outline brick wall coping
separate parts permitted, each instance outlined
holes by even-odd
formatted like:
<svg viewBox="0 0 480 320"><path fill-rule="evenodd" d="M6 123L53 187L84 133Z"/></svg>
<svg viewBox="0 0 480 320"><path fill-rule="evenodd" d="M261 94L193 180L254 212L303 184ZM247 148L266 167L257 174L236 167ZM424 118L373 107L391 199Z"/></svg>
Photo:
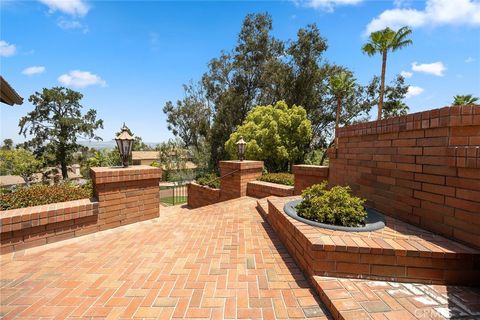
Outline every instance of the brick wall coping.
<svg viewBox="0 0 480 320"><path fill-rule="evenodd" d="M313 176L328 177L329 170L329 166L325 166L311 165L302 164L300 165L294 165L292 169L292 173L299 175L308 175Z"/></svg>
<svg viewBox="0 0 480 320"><path fill-rule="evenodd" d="M343 137L360 136L365 135L387 133L411 130L416 130L441 127L449 127L475 125L480 125L480 106L476 105L470 105L466 106L457 106L445 107L391 118L352 125L345 127L338 128L338 136Z"/></svg>
<svg viewBox="0 0 480 320"><path fill-rule="evenodd" d="M64 221L83 217L93 215L94 209L98 209L99 203L94 199L81 199L70 201L43 205L2 211L0 215L0 224L2 233L24 229L42 225Z"/></svg>
<svg viewBox="0 0 480 320"><path fill-rule="evenodd" d="M273 188L285 190L293 190L294 188L294 186L290 186L281 184L268 182L262 181L251 181L247 183L250 184L266 187L271 188Z"/></svg>
<svg viewBox="0 0 480 320"><path fill-rule="evenodd" d="M138 165L134 166L131 166L127 168L119 167L91 167L91 173L92 177L95 181L96 184L127 181L138 180L157 179L161 178L162 172L161 168L156 168L151 166L143 165Z"/></svg>
<svg viewBox="0 0 480 320"><path fill-rule="evenodd" d="M246 160L242 161L236 160L231 160L227 161L220 161L219 163L220 167L226 168L239 169L243 170L248 169L252 169L263 168L263 161Z"/></svg>

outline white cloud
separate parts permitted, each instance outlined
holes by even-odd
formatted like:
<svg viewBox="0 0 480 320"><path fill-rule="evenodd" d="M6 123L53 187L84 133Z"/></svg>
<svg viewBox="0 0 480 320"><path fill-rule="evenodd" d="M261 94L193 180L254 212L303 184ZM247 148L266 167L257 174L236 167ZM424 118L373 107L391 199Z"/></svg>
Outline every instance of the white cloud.
<svg viewBox="0 0 480 320"><path fill-rule="evenodd" d="M16 51L16 46L5 41L1 40L0 41L0 56L5 57L7 57L15 55Z"/></svg>
<svg viewBox="0 0 480 320"><path fill-rule="evenodd" d="M424 92L424 89L420 87L416 86L409 86L408 89L406 96L406 98L408 98L419 95L423 92Z"/></svg>
<svg viewBox="0 0 480 320"><path fill-rule="evenodd" d="M333 12L335 8L335 7L340 6L350 5L354 5L358 4L364 0L292 0L298 5L321 10L328 12Z"/></svg>
<svg viewBox="0 0 480 320"><path fill-rule="evenodd" d="M104 80L99 76L87 71L74 70L66 74L61 75L58 79L60 83L66 86L81 88L93 85L98 85L104 87L107 85L105 80Z"/></svg>
<svg viewBox="0 0 480 320"><path fill-rule="evenodd" d="M468 57L465 61L465 63L471 63L475 61L476 60L472 57Z"/></svg>
<svg viewBox="0 0 480 320"><path fill-rule="evenodd" d="M79 21L77 20L67 20L63 18L60 18L57 23L57 24L60 28L65 30L72 29L82 29L82 30L83 33L87 33L89 29L88 28L88 27L83 24Z"/></svg>
<svg viewBox="0 0 480 320"><path fill-rule="evenodd" d="M438 61L440 62L436 62L428 64L418 64L417 62L413 62L412 65L412 70L418 72L430 74L437 76L442 76L444 75L444 71L447 69L442 62Z"/></svg>
<svg viewBox="0 0 480 320"><path fill-rule="evenodd" d="M401 73L401 77L402 76L405 78L410 78L414 75L413 74L412 72L405 71L401 71L400 75Z"/></svg>
<svg viewBox="0 0 480 320"><path fill-rule="evenodd" d="M85 16L88 12L90 8L83 0L38 0L42 3L48 6L51 12L60 11L60 12L74 16Z"/></svg>
<svg viewBox="0 0 480 320"><path fill-rule="evenodd" d="M425 26L432 27L442 25L465 25L480 26L480 2L471 0L427 0L426 5L424 10L420 10L407 8L396 8L383 11L380 15L372 20L366 27L365 34L367 35L374 31L389 27L393 29L397 29L405 25L415 28Z"/></svg>
<svg viewBox="0 0 480 320"><path fill-rule="evenodd" d="M32 66L27 68L22 71L22 74L26 75L31 76L31 75L40 74L46 71L46 68L43 66Z"/></svg>

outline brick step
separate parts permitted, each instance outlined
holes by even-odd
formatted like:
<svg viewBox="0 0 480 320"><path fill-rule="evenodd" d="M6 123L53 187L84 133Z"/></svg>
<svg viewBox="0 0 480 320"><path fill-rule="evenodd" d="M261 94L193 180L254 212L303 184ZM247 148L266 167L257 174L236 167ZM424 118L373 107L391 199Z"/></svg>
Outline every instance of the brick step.
<svg viewBox="0 0 480 320"><path fill-rule="evenodd" d="M267 200L269 204L268 221L275 230L290 253L307 275L376 279L380 280L405 282L412 281L422 283L479 285L480 281L480 251L390 217L386 216L386 227L380 230L369 232L348 232L323 229L307 225L286 215L283 210L284 204L296 197L284 198L271 198Z"/></svg>
<svg viewBox="0 0 480 320"><path fill-rule="evenodd" d="M455 286L433 285L380 281L314 276L311 281L322 301L329 310L334 319L340 320L355 319L449 319L478 319L480 315L480 288Z"/></svg>

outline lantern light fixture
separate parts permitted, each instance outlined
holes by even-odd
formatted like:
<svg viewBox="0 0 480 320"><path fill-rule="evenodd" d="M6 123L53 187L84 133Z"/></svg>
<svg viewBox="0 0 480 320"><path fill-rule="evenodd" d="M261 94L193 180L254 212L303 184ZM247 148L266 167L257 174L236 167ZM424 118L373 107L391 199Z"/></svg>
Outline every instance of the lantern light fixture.
<svg viewBox="0 0 480 320"><path fill-rule="evenodd" d="M128 167L129 158L132 150L133 144L135 139L131 136L129 132L129 128L124 123L122 129L121 127L121 131L115 139L120 155L123 167Z"/></svg>
<svg viewBox="0 0 480 320"><path fill-rule="evenodd" d="M244 140L242 136L240 136L240 139L236 142L238 155L239 160L242 161L244 160L246 145L247 144Z"/></svg>

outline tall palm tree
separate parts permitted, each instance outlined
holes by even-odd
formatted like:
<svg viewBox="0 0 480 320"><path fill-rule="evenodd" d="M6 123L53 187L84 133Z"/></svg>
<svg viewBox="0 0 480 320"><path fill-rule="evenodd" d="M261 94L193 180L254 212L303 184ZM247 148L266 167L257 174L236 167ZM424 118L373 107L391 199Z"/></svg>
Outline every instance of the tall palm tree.
<svg viewBox="0 0 480 320"><path fill-rule="evenodd" d="M479 98L477 97L473 97L473 95L469 94L467 95L455 95L453 105L465 105L476 104L479 100Z"/></svg>
<svg viewBox="0 0 480 320"><path fill-rule="evenodd" d="M396 31L388 28L370 33L369 42L362 47L362 51L368 55L372 56L378 53L382 54L382 59L381 82L378 109L378 119L380 120L382 116L383 103L385 87L385 79L387 56L388 51L395 51L413 43L408 37L412 32L411 28L405 26Z"/></svg>
<svg viewBox="0 0 480 320"><path fill-rule="evenodd" d="M329 88L333 96L335 96L337 104L336 112L335 135L336 137L340 121L342 99L346 97L354 91L356 80L351 72L343 70L331 76L329 80ZM337 147L339 145L336 143Z"/></svg>

